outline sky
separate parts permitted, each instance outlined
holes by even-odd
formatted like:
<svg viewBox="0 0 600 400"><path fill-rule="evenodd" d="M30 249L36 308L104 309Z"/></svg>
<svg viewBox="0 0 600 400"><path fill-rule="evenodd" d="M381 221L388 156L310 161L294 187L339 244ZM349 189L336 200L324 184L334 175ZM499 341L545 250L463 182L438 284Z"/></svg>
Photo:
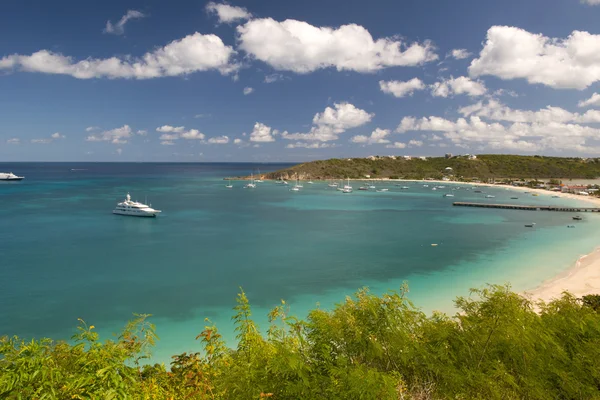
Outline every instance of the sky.
<svg viewBox="0 0 600 400"><path fill-rule="evenodd" d="M76 1L8 0L0 2L0 161L75 161L290 162L375 155L424 155L502 153L590 157L600 153L600 0L506 0L502 1L376 0L329 0L325 1L239 0L228 2L143 0L88 2Z"/></svg>

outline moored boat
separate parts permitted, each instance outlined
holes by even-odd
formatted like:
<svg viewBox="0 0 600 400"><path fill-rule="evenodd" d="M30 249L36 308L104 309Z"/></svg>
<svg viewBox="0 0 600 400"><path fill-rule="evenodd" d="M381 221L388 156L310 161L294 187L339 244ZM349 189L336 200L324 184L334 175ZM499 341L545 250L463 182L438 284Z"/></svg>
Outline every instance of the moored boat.
<svg viewBox="0 0 600 400"><path fill-rule="evenodd" d="M17 176L11 172L9 173L0 173L0 181L19 181L24 179L24 177L22 176Z"/></svg>
<svg viewBox="0 0 600 400"><path fill-rule="evenodd" d="M131 196L128 192L124 201L117 204L117 207L113 210L113 214L130 216L143 217L156 217L158 213L162 211L153 209L151 206L131 200Z"/></svg>

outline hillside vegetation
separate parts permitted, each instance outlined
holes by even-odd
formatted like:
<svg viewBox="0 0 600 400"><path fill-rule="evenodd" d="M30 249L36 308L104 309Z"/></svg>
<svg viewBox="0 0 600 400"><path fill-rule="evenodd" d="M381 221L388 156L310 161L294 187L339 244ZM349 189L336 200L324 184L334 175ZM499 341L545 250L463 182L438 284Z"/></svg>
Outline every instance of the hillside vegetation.
<svg viewBox="0 0 600 400"><path fill-rule="evenodd" d="M243 292L239 294L234 318L238 341L233 348L226 347L215 326L208 325L198 336L200 352L175 355L168 371L164 365L142 365L155 339L154 328L145 315L137 316L114 341L100 342L94 327L81 322L73 344L46 339L30 341L6 337L0 339L0 399L356 399L600 399L600 303L598 296L587 296L582 301L568 294L548 304L539 304L539 314L528 300L503 287L495 286L474 292L470 298L457 298L458 313L452 317L439 313L427 317L406 299L407 288L376 297L364 289L329 311L315 308L304 322L291 316L284 302L269 313L270 326L264 336L253 321L248 300Z"/></svg>
<svg viewBox="0 0 600 400"><path fill-rule="evenodd" d="M268 179L292 179L298 174L301 179L342 179L348 177L352 179L359 179L369 175L373 178L401 178L410 179L441 178L444 174L447 167L452 168L451 174L458 178L468 179L473 178L485 179L496 178L529 178L546 179L553 178L576 179L592 179L600 177L600 159L591 159L531 156L505 155L478 155L477 159L471 160L465 157L455 157L451 158L435 157L424 160L416 158L409 160L401 158L393 159L385 157L373 160L366 158L340 159L334 159L304 163L287 169L264 175Z"/></svg>

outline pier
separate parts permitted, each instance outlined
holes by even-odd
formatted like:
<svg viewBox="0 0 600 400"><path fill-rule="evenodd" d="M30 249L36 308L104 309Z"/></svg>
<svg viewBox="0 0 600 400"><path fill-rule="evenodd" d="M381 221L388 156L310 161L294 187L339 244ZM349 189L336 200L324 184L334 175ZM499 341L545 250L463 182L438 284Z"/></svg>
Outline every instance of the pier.
<svg viewBox="0 0 600 400"><path fill-rule="evenodd" d="M539 211L573 212L600 212L600 208L592 207L576 207L554 206L544 206L524 205L502 204L481 203L465 202L454 202L453 205L456 206L467 207L490 208L509 209L516 210Z"/></svg>

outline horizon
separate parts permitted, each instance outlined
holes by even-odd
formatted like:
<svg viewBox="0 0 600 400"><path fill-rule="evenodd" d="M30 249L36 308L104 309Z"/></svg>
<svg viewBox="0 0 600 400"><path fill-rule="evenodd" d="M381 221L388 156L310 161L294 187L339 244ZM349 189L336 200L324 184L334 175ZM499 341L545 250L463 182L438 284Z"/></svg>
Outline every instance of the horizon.
<svg viewBox="0 0 600 400"><path fill-rule="evenodd" d="M600 5L597 0L539 0L492 3L467 0L454 4L440 4L434 0L362 3L358 0L283 4L275 0L239 2L183 1L174 6L158 0L88 4L65 0L58 5L34 0L32 6L18 2L0 5L0 34L11 38L0 53L0 106L6 112L0 130L0 159L4 162L64 162L299 163L334 158L360 158L375 154L437 157L448 153L541 155L559 157L588 157L600 153L600 56L600 33L597 27Z"/></svg>

